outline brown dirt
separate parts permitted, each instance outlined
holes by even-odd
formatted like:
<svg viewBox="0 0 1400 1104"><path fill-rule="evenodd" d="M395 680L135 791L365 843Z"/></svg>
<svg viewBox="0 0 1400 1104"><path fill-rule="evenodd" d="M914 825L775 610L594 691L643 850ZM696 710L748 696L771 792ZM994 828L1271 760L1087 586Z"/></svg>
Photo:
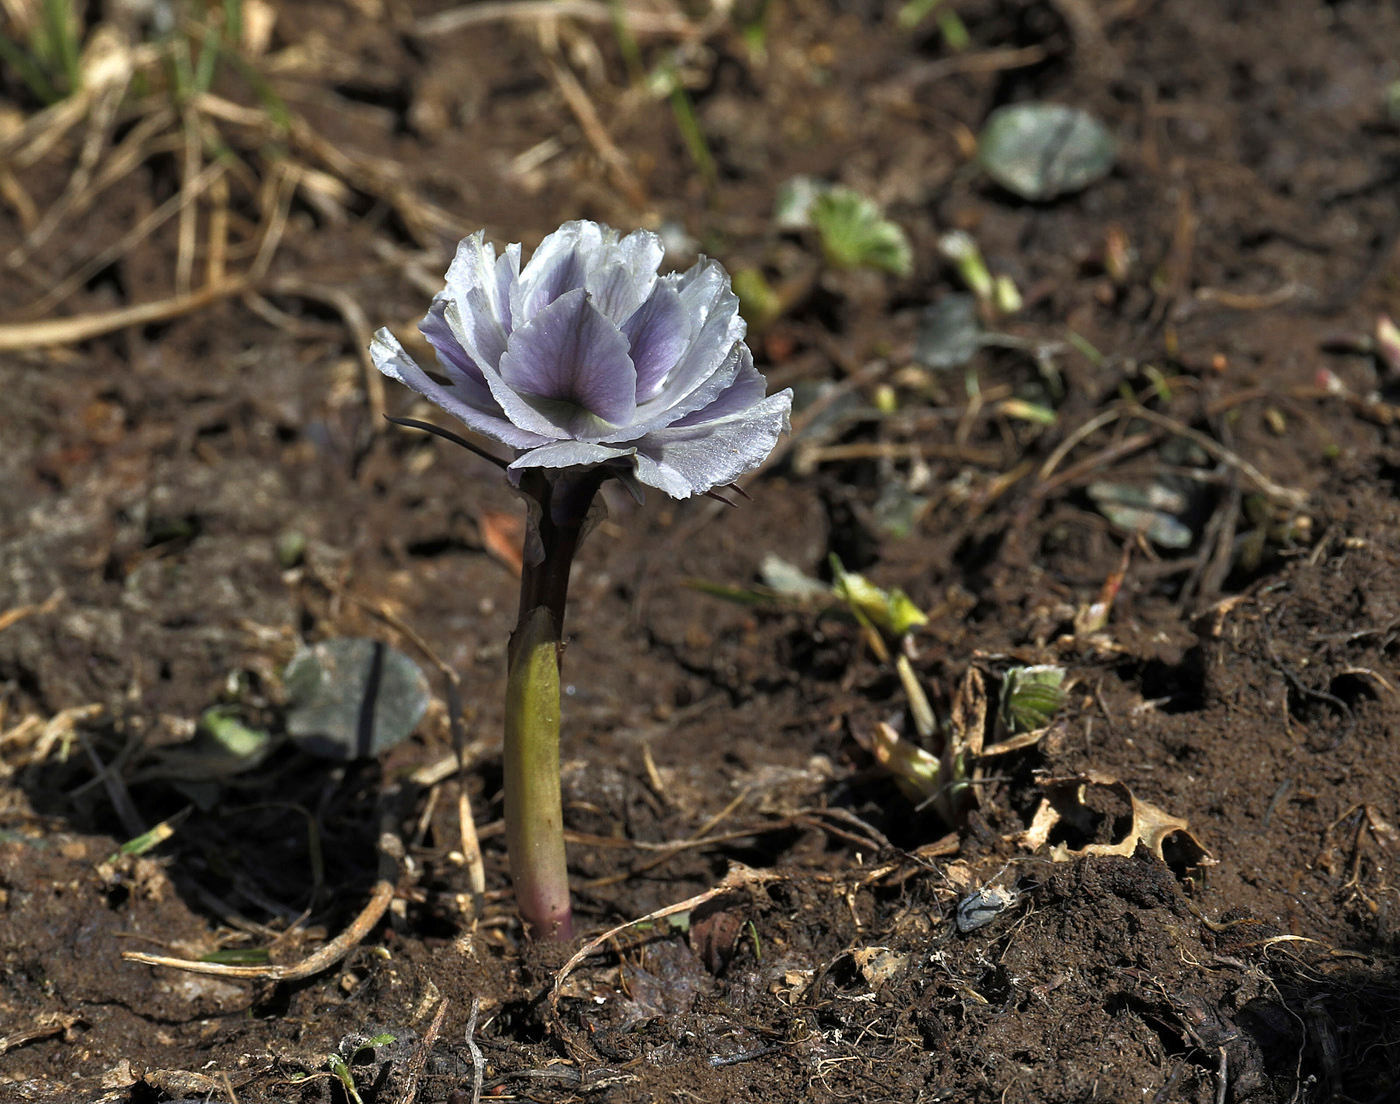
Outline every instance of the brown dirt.
<svg viewBox="0 0 1400 1104"><path fill-rule="evenodd" d="M667 106L636 89L607 23L494 19L445 36L409 33L431 4L274 3L277 25L259 64L311 135L279 147L227 120L221 132L245 169L230 175L231 271L248 269L278 164L319 165L344 191L296 190L272 262L249 295L0 361L0 1101L346 1101L328 1060L343 1054L364 1102L470 1100L472 1002L487 1094L540 1101L1400 1101L1400 895L1392 881L1400 809L1400 377L1351 343L1400 310L1400 124L1391 113L1400 15L1389 0L1097 4L976 0L955 4L974 40L960 63L933 30L899 31L892 6L849 0L768 4L762 52L737 29L765 5L742 5L689 41L675 30L638 36L644 66L676 55L719 174L709 196ZM355 316L409 332L457 236L485 224L495 240L535 242L564 217L683 227L725 264L792 276L798 245L768 228L775 187L800 171L865 189L910 233L917 264L909 279L831 274L755 344L773 385L824 386L842 421L798 433L741 507L619 501L583 550L571 600L564 784L580 925L593 933L716 887L737 862L753 873L690 914L688 932L663 924L613 940L568 977L554 1015L547 996L568 949L523 945L509 903L499 823L502 667L515 583L487 540L518 503L482 461L377 423ZM1075 680L1061 723L1037 746L990 762L977 809L957 827L912 807L856 740L906 708L899 682L840 617L726 604L685 584L751 585L768 553L819 575L830 551L931 611L912 664L942 716L970 667L995 680L1016 662L1062 662ZM456 777L424 787L411 776L451 748L443 707L381 761L329 764L283 746L250 772L191 781L163 760L213 704L280 735L280 672L299 640L364 634L411 646L368 608L383 604L461 676L471 761L463 779L485 847L488 894L477 912L459 855ZM6 322L86 315L172 295L179 220L141 235L54 305L41 294L179 191L180 146L152 150L60 222L30 262L0 267ZM1069 102L1096 113L1122 142L1114 174L1075 197L1030 206L989 185L969 164L964 143L997 104L1032 98ZM1081 337L1044 372L1023 348L985 348L973 362L981 394L910 359L921 309L957 285L934 242L950 226L972 230L995 270L1015 276L1027 306L1001 328L1036 344ZM1120 779L1135 797L1184 820L1213 861L1195 866L1180 832L1165 853L1054 860L1022 839L1050 780L1091 772ZM295 983L226 981L123 961L123 949L181 955L258 946L293 964L344 928L370 899L381 824L406 843L390 910L338 965ZM1194 489L1193 546L1167 553L1107 525L1086 485L1184 475ZM81 165L85 123L34 162L4 167L0 254L26 239ZM1122 838L1129 809L1121 788L1097 787L1065 847ZM992 882L1020 895L986 927L957 931L957 902ZM910 485L928 499L908 536L881 529L881 493ZM571 73L617 150L611 166L565 104L559 72ZM1127 550L1125 582L1101 631L1074 628ZM112 857L121 840L178 813L175 835L145 858ZM11 75L0 78L7 127L38 110ZM1007 397L1054 404L1053 426L1012 418ZM1121 233L1132 254L1125 273L1105 270L1105 243ZM214 91L253 108L258 99L227 69ZM880 383L895 387L899 412L881 417L870 402ZM301 560L278 562L287 533L306 538Z"/></svg>

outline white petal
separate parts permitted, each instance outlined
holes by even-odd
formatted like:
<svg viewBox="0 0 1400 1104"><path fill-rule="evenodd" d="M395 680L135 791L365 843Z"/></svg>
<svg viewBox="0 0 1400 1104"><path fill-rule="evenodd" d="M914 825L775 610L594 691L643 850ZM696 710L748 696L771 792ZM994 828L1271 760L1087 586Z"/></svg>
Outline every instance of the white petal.
<svg viewBox="0 0 1400 1104"><path fill-rule="evenodd" d="M677 293L667 285L656 288L648 300L623 323L622 330L629 340L632 359L637 371L637 399L639 404L654 398L660 390L665 380L689 345L691 333L689 321Z"/></svg>
<svg viewBox="0 0 1400 1104"><path fill-rule="evenodd" d="M462 391L440 385L418 366L386 328L375 333L370 348L372 360L383 374L404 384L461 421L470 429L487 437L516 448L528 448L547 443L551 438L523 429L504 416L499 408L489 409L468 400Z"/></svg>
<svg viewBox="0 0 1400 1104"><path fill-rule="evenodd" d="M617 448L590 442L558 441L528 450L515 459L508 467L513 471L532 467L559 468L597 464L613 459L631 456L635 450L630 448Z"/></svg>
<svg viewBox="0 0 1400 1104"><path fill-rule="evenodd" d="M633 440L645 434L674 424L696 411L707 407L725 393L746 370L752 370L752 354L744 343L734 343L718 367L703 377L687 392L669 402L664 401L670 397L666 391L653 400L639 405L626 439Z"/></svg>
<svg viewBox="0 0 1400 1104"><path fill-rule="evenodd" d="M639 229L596 255L585 284L597 308L619 325L626 321L636 309L650 297L657 282L657 269L665 254L658 235Z"/></svg>
<svg viewBox="0 0 1400 1104"><path fill-rule="evenodd" d="M744 337L746 325L739 313L739 300L730 290L728 277L717 263L704 258L680 277L666 278L666 282L678 292L685 315L690 321L691 335L688 345L654 396L638 407L637 421L649 425L665 424L713 399L720 391L714 387L705 388L709 396L690 397L716 374L732 369L735 345ZM664 412L673 409L677 412L669 419Z"/></svg>
<svg viewBox="0 0 1400 1104"><path fill-rule="evenodd" d="M450 302L440 297L434 303L428 314L419 324L419 330L435 349L440 367L449 377L466 402L481 409L495 411L500 410L487 386L482 370L471 356L463 347L459 338L445 316Z"/></svg>
<svg viewBox="0 0 1400 1104"><path fill-rule="evenodd" d="M596 252L605 245L616 241L616 232L595 223L581 220L564 224L557 230L546 236L523 269L511 293L510 304L514 327L523 326L540 310L566 292L583 287Z"/></svg>
<svg viewBox="0 0 1400 1104"><path fill-rule="evenodd" d="M583 289L574 289L557 299L511 335L508 351L500 358L500 380L554 427L553 436L589 440L602 440L629 426L635 414L637 378L625 336L593 306ZM514 410L501 399L506 411L514 419Z"/></svg>
<svg viewBox="0 0 1400 1104"><path fill-rule="evenodd" d="M637 452L635 463L638 480L658 488L674 498L684 498L727 484L761 464L770 454L780 434L787 430L793 393L787 389L737 413L693 425L660 429L634 442Z"/></svg>

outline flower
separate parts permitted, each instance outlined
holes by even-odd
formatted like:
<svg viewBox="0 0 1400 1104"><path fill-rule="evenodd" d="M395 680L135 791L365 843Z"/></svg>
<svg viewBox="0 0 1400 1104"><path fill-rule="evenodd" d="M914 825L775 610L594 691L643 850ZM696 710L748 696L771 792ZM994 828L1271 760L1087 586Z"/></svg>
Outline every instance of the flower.
<svg viewBox="0 0 1400 1104"><path fill-rule="evenodd" d="M723 266L705 257L684 273L657 276L664 251L657 234L639 230L621 238L613 229L588 221L574 221L547 236L522 270L520 244L509 245L499 257L482 230L463 240L420 330L436 351L439 373L431 374L416 363L386 328L375 333L370 352L379 371L411 388L480 434L516 451L506 470L517 483L524 469L560 470L605 464L640 496L642 483L681 499L725 485L764 461L789 422L791 390L765 397L766 381L753 365L737 300Z"/></svg>

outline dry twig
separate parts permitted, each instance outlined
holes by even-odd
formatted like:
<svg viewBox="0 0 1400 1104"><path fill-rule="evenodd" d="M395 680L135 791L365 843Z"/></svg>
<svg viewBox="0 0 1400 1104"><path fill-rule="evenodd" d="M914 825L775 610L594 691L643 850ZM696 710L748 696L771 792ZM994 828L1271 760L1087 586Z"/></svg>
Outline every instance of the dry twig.
<svg viewBox="0 0 1400 1104"><path fill-rule="evenodd" d="M692 910L715 898L740 889L750 889L782 879L780 875L774 872L760 871L735 862L719 885L701 893L610 929L586 943L566 963L556 975L550 994L549 1005L551 1014L557 1017L557 1007L564 982L577 966L611 940L631 928Z"/></svg>
<svg viewBox="0 0 1400 1104"><path fill-rule="evenodd" d="M402 842L387 826L380 833L380 864L379 879L366 906L345 931L299 963L287 965L244 966L202 962L132 951L121 952L123 960L226 978L255 980L292 981L308 978L338 963L379 923L392 900L404 850Z"/></svg>
<svg viewBox="0 0 1400 1104"><path fill-rule="evenodd" d="M610 24L620 17L630 33L692 36L703 29L681 14L647 11L624 5L619 7L597 0L503 0L497 3L488 0L446 10L418 20L413 27L415 33L423 36L442 35L485 23L509 20L551 20L565 18L586 22Z"/></svg>

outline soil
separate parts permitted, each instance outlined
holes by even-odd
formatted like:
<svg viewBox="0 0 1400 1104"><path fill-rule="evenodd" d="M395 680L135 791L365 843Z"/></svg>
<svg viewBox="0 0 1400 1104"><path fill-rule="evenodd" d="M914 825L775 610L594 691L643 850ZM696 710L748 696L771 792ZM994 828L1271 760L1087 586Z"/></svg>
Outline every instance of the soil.
<svg viewBox="0 0 1400 1104"><path fill-rule="evenodd" d="M157 79L91 87L45 114L14 72L0 71L0 389L0 1100L57 1102L570 1100L1364 1102L1400 1101L1400 835L1400 364L1376 344L1377 318L1400 318L1400 9L1388 1L969 0L952 4L971 40L954 52L932 16L905 30L895 4L842 0L634 7L619 35L603 5L467 7L475 22L444 31L419 0L245 4L244 62L216 66L207 95L179 98ZM564 786L580 938L571 946L528 944L512 911L501 828L499 731L521 506L486 461L378 417L430 412L364 368L370 328L411 335L461 235L534 243L569 217L666 228L679 265L694 248L800 291L752 343L772 386L797 388L794 430L737 507L616 497L575 565L566 659ZM975 796L948 820L904 792L868 751L881 722L917 743L902 679L841 610L715 596L756 587L768 556L828 580L830 554L929 612L902 650L947 734L978 675L992 697L1014 666L1062 664L1071 689L1041 740L977 763ZM323 760L288 742L283 670L300 642L369 635L412 654L433 681L435 701L411 738L374 759ZM1075 194L1031 204L990 183L971 157L975 132L1000 104L1067 102L1100 118L1120 144L1112 174ZM773 227L774 194L799 172L865 191L910 237L911 275L814 270L814 240ZM925 309L962 287L936 242L965 228L1025 300L965 368L927 369L914 358ZM331 963L303 978L227 979L122 958L259 951L291 967L349 929L387 873L392 899ZM1184 490L1188 546L1169 549L1108 521L1088 489L1100 482ZM213 707L274 742L263 758L232 763L205 753L196 725ZM120 6L85 42L161 41ZM486 892L473 894L459 808L481 836ZM448 685L437 663L458 677L464 769L453 771ZM656 73L679 79L704 149L688 144L685 107L646 81ZM565 970L587 939L698 896L699 903L612 935ZM167 819L174 832L140 855L121 844Z"/></svg>

